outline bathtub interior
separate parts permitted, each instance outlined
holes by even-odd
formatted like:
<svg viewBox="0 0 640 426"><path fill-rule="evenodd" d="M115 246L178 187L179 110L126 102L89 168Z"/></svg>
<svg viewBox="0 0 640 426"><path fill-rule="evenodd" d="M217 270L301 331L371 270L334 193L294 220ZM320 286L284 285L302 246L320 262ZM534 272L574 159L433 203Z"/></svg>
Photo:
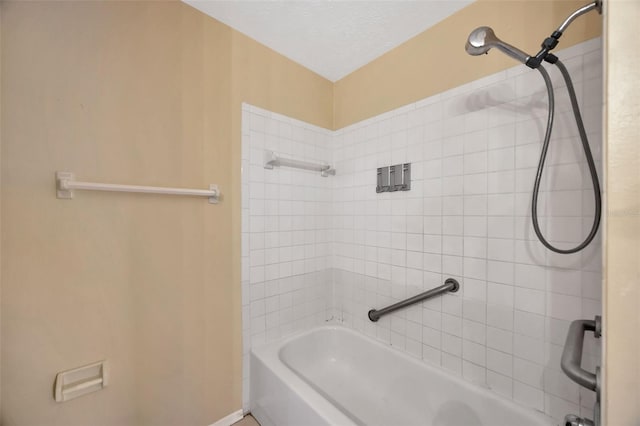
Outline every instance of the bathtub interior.
<svg viewBox="0 0 640 426"><path fill-rule="evenodd" d="M550 425L551 419L492 394L485 388L471 384L438 369L427 365L344 327L320 327L289 340L278 349L278 359L314 390L328 400L358 425L411 425L426 424L436 426L484 425L489 426L513 424L526 425Z"/></svg>

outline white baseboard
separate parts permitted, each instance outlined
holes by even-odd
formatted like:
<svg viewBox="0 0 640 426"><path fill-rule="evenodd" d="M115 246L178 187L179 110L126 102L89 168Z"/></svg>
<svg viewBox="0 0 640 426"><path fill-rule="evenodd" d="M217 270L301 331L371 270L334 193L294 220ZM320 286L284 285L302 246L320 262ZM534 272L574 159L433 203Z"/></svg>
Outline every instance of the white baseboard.
<svg viewBox="0 0 640 426"><path fill-rule="evenodd" d="M243 413L242 409L240 409L215 422L208 426L230 426L235 423L239 421L243 418Z"/></svg>

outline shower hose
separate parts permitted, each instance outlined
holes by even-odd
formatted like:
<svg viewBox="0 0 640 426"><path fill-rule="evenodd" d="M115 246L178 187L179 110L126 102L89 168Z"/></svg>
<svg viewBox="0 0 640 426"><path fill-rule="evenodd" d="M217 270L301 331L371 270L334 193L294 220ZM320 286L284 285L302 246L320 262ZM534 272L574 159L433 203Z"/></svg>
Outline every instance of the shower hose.
<svg viewBox="0 0 640 426"><path fill-rule="evenodd" d="M537 68L545 82L549 100L547 126L535 180L532 199L532 220L535 233L543 245L554 252L564 254L570 254L578 252L590 244L597 232L601 218L601 201L600 186L596 168L585 130L572 81L568 71L559 59L555 64L560 71L565 81L570 98L574 115L591 177L595 202L595 211L593 223L590 232L582 243L575 247L567 249L561 249L554 246L545 239L540 229L537 210L539 190L552 131L555 108L554 92L551 80L547 71L541 66Z"/></svg>

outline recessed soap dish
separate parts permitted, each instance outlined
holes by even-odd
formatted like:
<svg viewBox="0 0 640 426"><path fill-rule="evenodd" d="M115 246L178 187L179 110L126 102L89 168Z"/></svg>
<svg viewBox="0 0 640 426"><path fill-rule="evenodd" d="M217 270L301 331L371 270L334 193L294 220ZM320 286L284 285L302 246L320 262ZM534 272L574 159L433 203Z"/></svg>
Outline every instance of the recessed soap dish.
<svg viewBox="0 0 640 426"><path fill-rule="evenodd" d="M85 366L60 372L56 376L54 387L54 398L56 402L64 402L89 393L101 390L108 385L108 370L106 361L102 360Z"/></svg>

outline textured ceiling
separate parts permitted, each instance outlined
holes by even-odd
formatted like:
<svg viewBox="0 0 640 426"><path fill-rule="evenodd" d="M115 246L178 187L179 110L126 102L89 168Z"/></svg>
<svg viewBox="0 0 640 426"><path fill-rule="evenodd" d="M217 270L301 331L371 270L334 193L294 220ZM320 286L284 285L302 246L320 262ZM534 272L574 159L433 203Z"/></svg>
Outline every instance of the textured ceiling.
<svg viewBox="0 0 640 426"><path fill-rule="evenodd" d="M336 81L447 17L457 11L475 0L367 1L334 1L326 0L286 1L270 0L254 1L182 0L194 7L332 81Z"/></svg>

